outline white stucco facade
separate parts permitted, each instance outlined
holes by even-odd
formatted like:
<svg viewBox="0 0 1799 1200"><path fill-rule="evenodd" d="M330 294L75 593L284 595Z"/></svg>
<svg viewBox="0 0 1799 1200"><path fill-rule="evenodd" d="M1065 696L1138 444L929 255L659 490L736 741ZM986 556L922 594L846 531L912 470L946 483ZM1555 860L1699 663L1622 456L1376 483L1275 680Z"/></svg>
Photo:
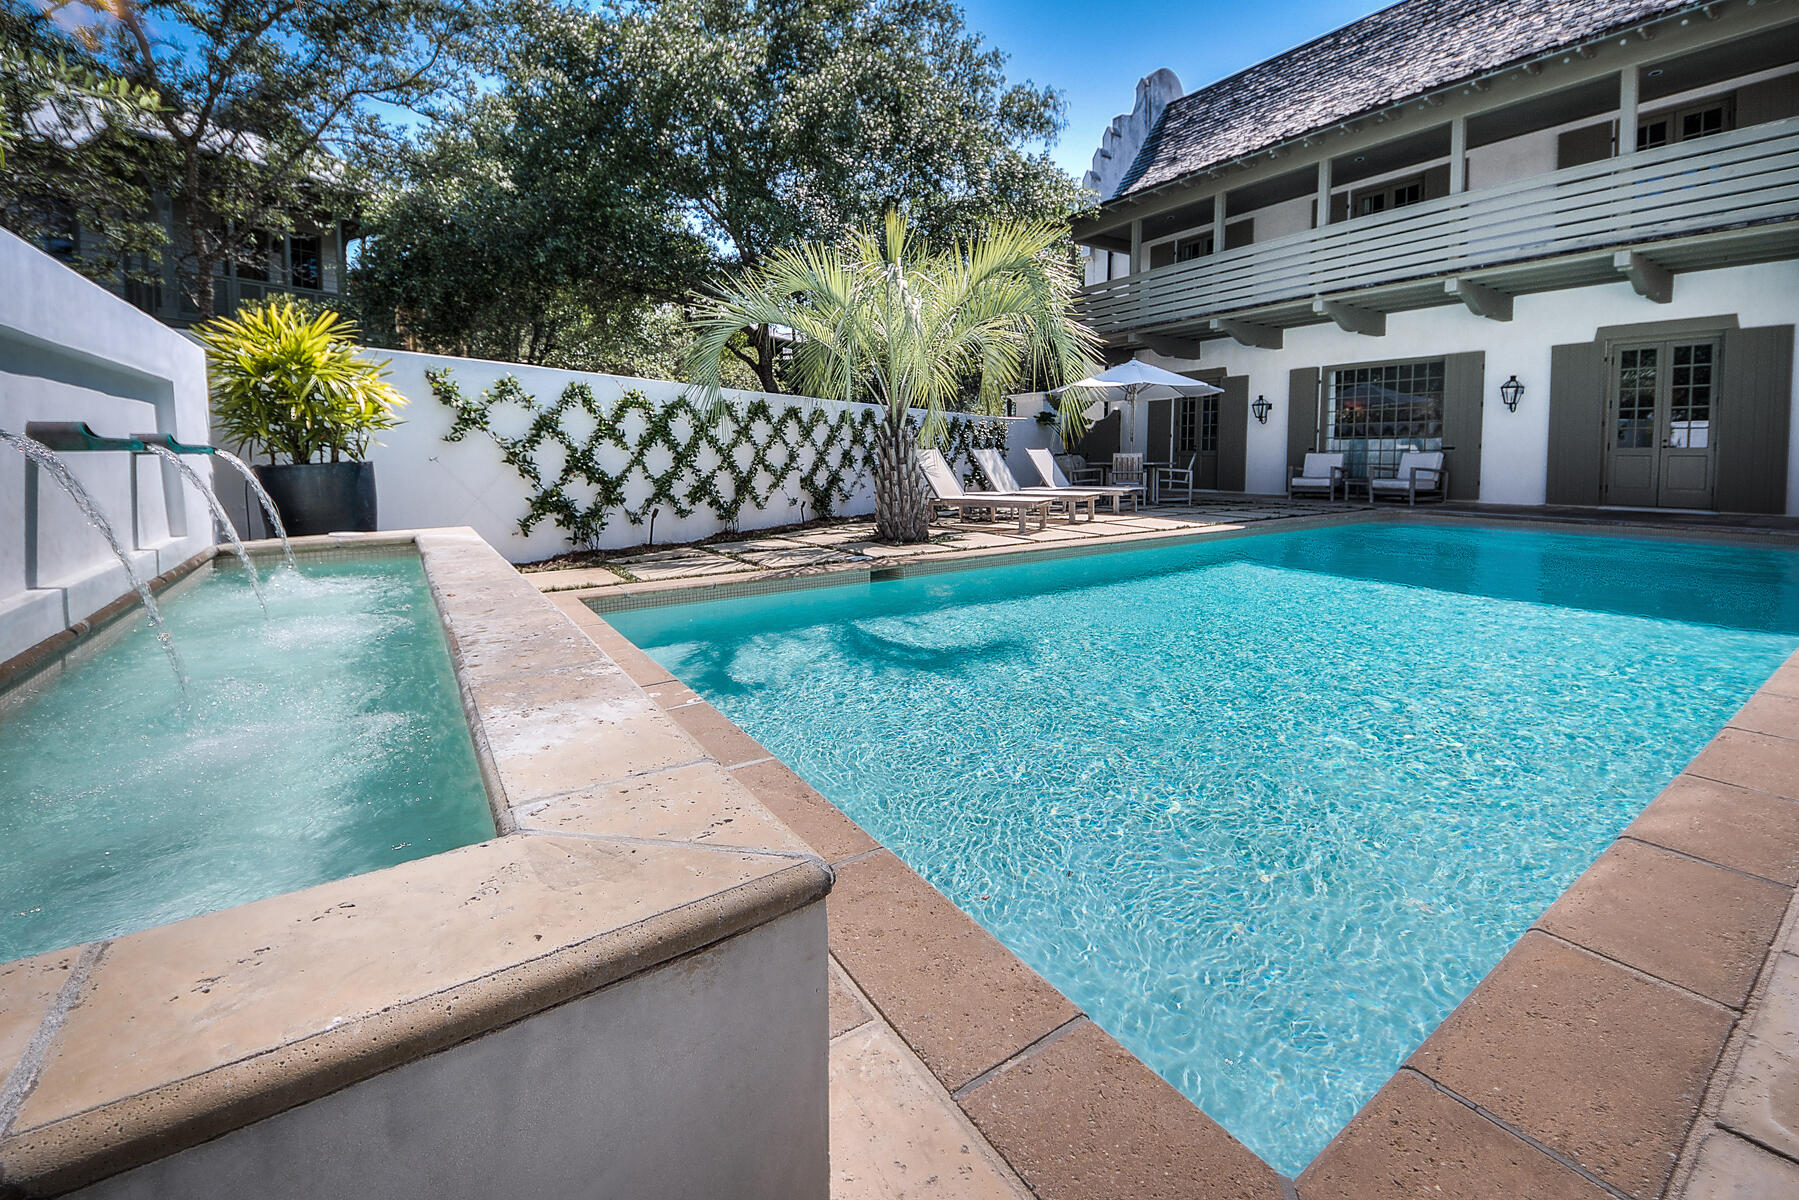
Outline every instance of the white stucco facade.
<svg viewBox="0 0 1799 1200"><path fill-rule="evenodd" d="M208 413L203 354L197 345L12 235L0 230L0 429L22 434L29 421L84 421L102 436L166 433L189 445L208 441ZM10 448L0 446L0 662L90 615L130 590L125 573L100 535L52 481ZM142 578L154 577L213 543L205 501L162 461L124 453L68 454L68 466L106 514Z"/></svg>
<svg viewBox="0 0 1799 1200"><path fill-rule="evenodd" d="M1248 397L1264 396L1275 405L1266 424L1248 421L1246 476L1250 492L1282 492L1286 470L1289 372L1301 368L1428 358L1472 350L1485 352L1479 500L1486 503L1528 505L1545 504L1549 432L1550 349L1557 344L1591 341L1602 327L1733 315L1742 327L1799 324L1799 262L1788 261L1682 274L1675 278L1671 303L1655 303L1636 294L1628 282L1517 296L1511 322L1480 318L1458 303L1389 315L1384 337L1350 333L1330 323L1287 329L1281 350L1249 348L1227 338L1206 341L1198 359L1175 359L1144 352L1140 357L1174 370L1222 369L1229 375L1248 375ZM1516 413L1499 403L1498 385L1514 374L1527 388ZM1799 472L1788 470L1786 513L1799 516ZM1795 415L1788 462L1799 462L1799 414ZM1139 445L1147 430L1147 410L1137 413ZM1793 396L1799 399L1799 379L1794 380Z"/></svg>

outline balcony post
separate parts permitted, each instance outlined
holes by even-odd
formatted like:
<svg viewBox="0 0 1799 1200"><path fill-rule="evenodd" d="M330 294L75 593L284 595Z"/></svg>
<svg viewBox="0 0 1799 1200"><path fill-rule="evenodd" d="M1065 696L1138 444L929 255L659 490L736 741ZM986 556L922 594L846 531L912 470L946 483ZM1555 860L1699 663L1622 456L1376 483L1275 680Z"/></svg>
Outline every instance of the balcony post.
<svg viewBox="0 0 1799 1200"><path fill-rule="evenodd" d="M1330 223L1331 181L1331 161L1328 154L1318 162L1318 173L1315 221L1315 228L1322 228Z"/></svg>
<svg viewBox="0 0 1799 1200"><path fill-rule="evenodd" d="M1130 269L1128 273L1134 275L1143 270L1143 229L1141 219L1131 221Z"/></svg>
<svg viewBox="0 0 1799 1200"><path fill-rule="evenodd" d="M1225 245L1226 195L1222 189L1214 196L1213 243L1213 254L1223 253Z"/></svg>
<svg viewBox="0 0 1799 1200"><path fill-rule="evenodd" d="M1450 194L1458 194L1466 191L1466 164L1467 140L1466 117L1458 115L1450 121L1450 141L1449 164L1450 168L1449 189Z"/></svg>
<svg viewBox="0 0 1799 1200"><path fill-rule="evenodd" d="M1621 155L1636 152L1637 148L1639 93L1639 79L1637 66L1631 65L1624 67L1620 73L1619 122L1617 140L1617 153Z"/></svg>

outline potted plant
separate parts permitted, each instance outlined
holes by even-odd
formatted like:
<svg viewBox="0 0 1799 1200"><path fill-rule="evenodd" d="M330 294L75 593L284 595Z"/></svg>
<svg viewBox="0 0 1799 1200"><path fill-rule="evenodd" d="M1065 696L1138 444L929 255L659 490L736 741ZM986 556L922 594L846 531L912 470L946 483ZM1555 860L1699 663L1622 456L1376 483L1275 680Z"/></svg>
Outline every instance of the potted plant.
<svg viewBox="0 0 1799 1200"><path fill-rule="evenodd" d="M214 418L218 428L253 456L265 454L270 462L252 466L281 513L289 532L297 535L344 531L372 531L378 526L373 464L364 461L372 434L398 424L394 411L406 400L386 379L388 362L362 358L355 324L331 309L310 312L290 298L273 298L240 309L234 317L215 318L195 331L205 348Z"/></svg>

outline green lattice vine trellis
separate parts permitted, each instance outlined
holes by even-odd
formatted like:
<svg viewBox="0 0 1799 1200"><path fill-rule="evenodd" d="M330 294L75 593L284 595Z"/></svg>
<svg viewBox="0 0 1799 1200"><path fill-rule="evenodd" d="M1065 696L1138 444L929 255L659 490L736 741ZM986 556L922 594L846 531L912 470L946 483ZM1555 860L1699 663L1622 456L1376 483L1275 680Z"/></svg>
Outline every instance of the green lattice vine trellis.
<svg viewBox="0 0 1799 1200"><path fill-rule="evenodd" d="M570 382L553 403L541 404L514 376L504 376L474 399L466 397L446 369L425 372L434 397L452 411L454 420L445 441L461 442L474 430L486 432L532 493L517 529L526 536L548 518L580 548L594 548L614 511L639 526L656 508L683 518L708 507L732 530L745 508L765 508L774 496L803 494L812 513L823 516L852 497L856 484L872 472L880 414L875 408L809 405L774 408L763 395L731 408L714 423L686 395L659 405L632 388L608 405L598 400L586 383ZM947 423L943 451L952 462L966 461L970 449L1005 446L1008 434L1003 422L954 416ZM529 420L522 434L507 437L493 427L494 412L510 405ZM633 475L647 481L649 493L636 504L626 503ZM550 479L543 453L547 447L561 448L562 462ZM626 463L614 472L599 461L610 450L624 451ZM584 434L571 430L568 421L579 413L592 428ZM649 462L666 455L668 466L656 472Z"/></svg>

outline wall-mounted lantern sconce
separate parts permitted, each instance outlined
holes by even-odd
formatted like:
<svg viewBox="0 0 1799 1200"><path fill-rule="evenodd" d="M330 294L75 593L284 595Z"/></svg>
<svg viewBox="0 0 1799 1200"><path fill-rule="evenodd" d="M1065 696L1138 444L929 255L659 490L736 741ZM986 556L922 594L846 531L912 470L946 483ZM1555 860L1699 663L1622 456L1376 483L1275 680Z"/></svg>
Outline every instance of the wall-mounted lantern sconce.
<svg viewBox="0 0 1799 1200"><path fill-rule="evenodd" d="M1259 395L1251 406L1252 412L1259 423L1266 424L1273 406L1264 395Z"/></svg>
<svg viewBox="0 0 1799 1200"><path fill-rule="evenodd" d="M1525 389L1514 374L1504 383L1500 387L1501 398L1508 411L1515 412Z"/></svg>

